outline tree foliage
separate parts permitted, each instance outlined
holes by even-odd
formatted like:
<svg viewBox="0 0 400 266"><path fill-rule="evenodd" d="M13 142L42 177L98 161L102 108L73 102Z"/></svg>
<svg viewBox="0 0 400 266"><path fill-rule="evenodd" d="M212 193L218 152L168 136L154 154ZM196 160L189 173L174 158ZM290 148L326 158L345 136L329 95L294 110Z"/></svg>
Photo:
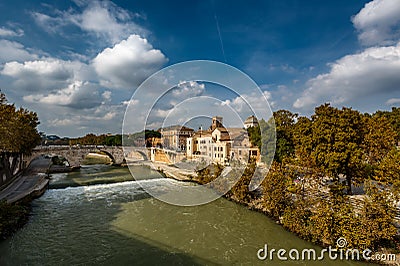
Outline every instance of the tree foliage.
<svg viewBox="0 0 400 266"><path fill-rule="evenodd" d="M39 123L38 118L36 113L23 108L17 108L12 104L9 105L4 94L0 93L0 185L5 181L10 178L18 171L22 169L22 156L31 154L33 148L39 144L41 139L36 127Z"/></svg>
<svg viewBox="0 0 400 266"><path fill-rule="evenodd" d="M315 161L316 165L324 170L332 176L338 179L340 174L344 175L347 179L348 193L351 193L351 186L354 181L359 181L363 174L362 172L364 160L364 152L362 148L364 133L364 125L362 115L357 111L347 108L338 109L333 107L328 104L324 104L315 109L315 113L312 117L312 149L311 156Z"/></svg>
<svg viewBox="0 0 400 266"><path fill-rule="evenodd" d="M290 205L291 201L291 197L287 189L293 178L293 173L284 168L281 163L274 162L271 167L268 173L262 183L263 193L263 205L268 211L271 216L278 219L281 215L282 216L286 208Z"/></svg>

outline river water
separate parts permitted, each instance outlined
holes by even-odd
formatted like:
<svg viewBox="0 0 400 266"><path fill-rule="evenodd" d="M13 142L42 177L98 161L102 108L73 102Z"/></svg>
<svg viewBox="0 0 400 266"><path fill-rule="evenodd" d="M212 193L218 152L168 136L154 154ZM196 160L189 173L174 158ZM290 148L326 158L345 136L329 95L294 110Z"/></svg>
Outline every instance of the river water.
<svg viewBox="0 0 400 266"><path fill-rule="evenodd" d="M157 188L160 192L166 191L176 180L155 178L147 180L134 181L128 169L102 165L84 166L80 171L66 174L54 174L51 183L51 188L40 198L33 201L33 208L29 223L11 238L0 242L0 265L218 265L262 265L289 264L276 259L260 261L257 257L257 251L267 243L269 249L274 248L296 249L313 248L320 249L286 231L266 216L224 199L220 199L205 205L193 207L181 207L169 205L153 198L144 192L143 187ZM289 261L295 265L355 265L353 261ZM156 177L150 169L143 167L137 167L138 174Z"/></svg>

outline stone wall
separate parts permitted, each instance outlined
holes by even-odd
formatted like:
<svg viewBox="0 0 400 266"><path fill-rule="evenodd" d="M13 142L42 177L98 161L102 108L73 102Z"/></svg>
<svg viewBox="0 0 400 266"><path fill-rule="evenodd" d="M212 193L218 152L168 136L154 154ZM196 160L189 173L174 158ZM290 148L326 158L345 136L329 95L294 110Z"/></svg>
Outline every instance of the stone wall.
<svg viewBox="0 0 400 266"><path fill-rule="evenodd" d="M31 160L41 155L57 155L66 158L71 166L79 166L85 158L88 153L96 153L100 152L105 154L109 156L114 163L119 164L124 162L124 152L122 147L112 146L108 147L96 147L86 146L82 147L68 146L44 146L35 148L30 156L24 158L24 160L28 165Z"/></svg>

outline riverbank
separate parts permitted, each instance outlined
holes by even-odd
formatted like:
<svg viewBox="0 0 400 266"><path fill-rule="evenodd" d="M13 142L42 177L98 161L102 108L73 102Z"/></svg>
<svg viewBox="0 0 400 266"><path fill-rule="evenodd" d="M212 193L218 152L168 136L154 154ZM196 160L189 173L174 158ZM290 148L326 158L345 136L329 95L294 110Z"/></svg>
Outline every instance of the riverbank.
<svg viewBox="0 0 400 266"><path fill-rule="evenodd" d="M43 195L47 188L49 183L48 177L46 173L52 160L40 156L38 159L33 160L27 168L16 178L0 191L0 239L4 239L10 236L25 225L29 219L31 207L30 203L34 199Z"/></svg>
<svg viewBox="0 0 400 266"><path fill-rule="evenodd" d="M8 203L4 201L0 201L0 240L5 239L11 236L28 222L31 209L31 199L27 199L14 203Z"/></svg>

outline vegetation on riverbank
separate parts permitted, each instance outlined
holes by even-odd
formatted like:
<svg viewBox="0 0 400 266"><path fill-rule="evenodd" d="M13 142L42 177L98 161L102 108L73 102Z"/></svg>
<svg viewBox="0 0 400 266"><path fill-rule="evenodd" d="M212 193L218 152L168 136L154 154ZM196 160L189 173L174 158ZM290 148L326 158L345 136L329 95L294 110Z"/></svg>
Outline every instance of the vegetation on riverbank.
<svg viewBox="0 0 400 266"><path fill-rule="evenodd" d="M41 139L37 129L39 121L36 113L23 108L16 108L14 104L9 104L4 94L0 92L0 187L5 187L10 182L19 174L24 170L23 159L23 155L30 155L34 147L39 144ZM22 201L13 204L9 204L4 201L0 201L0 240L10 236L28 221L30 210L30 204L31 198L27 197Z"/></svg>
<svg viewBox="0 0 400 266"><path fill-rule="evenodd" d="M326 104L315 109L315 114L310 118L297 116L286 110L282 110L274 113L277 137L276 153L271 168L257 191L250 191L248 186L255 170L255 163L250 161L240 179L226 195L230 199L267 214L288 229L303 238L318 244L335 246L338 238L346 238L348 248L380 250L382 248L398 250L400 246L395 220L396 204L400 198L400 151L397 145L400 140L400 108L393 108L391 112L377 112L373 115L361 113L350 108L338 109ZM222 168L212 174L209 169L202 169L198 174L197 181L202 184L206 184L215 179ZM255 145L268 145L267 140L261 136L259 128L249 130L250 138ZM224 184L214 185L214 190L223 188ZM265 122L261 121L260 127L267 126Z"/></svg>
<svg viewBox="0 0 400 266"><path fill-rule="evenodd" d="M40 136L37 130L37 128L39 121L36 113L23 108L16 108L14 104L9 104L4 94L0 92L0 187L8 181L12 179L18 173L23 170L23 155L30 155L34 147L40 143Z"/></svg>
<svg viewBox="0 0 400 266"><path fill-rule="evenodd" d="M0 201L0 239L5 239L10 236L25 225L29 218L30 209L30 205L29 200L25 200L25 201L12 204L9 204L4 201Z"/></svg>

